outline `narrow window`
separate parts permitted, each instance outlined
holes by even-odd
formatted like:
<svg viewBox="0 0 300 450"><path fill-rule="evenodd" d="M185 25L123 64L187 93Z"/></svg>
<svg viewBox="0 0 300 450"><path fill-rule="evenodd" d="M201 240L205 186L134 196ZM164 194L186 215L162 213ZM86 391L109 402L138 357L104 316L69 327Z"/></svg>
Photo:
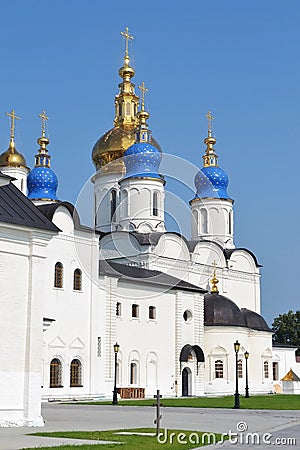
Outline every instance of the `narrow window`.
<svg viewBox="0 0 300 450"><path fill-rule="evenodd" d="M243 378L243 367L242 360L238 360L238 378Z"/></svg>
<svg viewBox="0 0 300 450"><path fill-rule="evenodd" d="M158 216L158 194L159 193L155 192L153 194L153 216Z"/></svg>
<svg viewBox="0 0 300 450"><path fill-rule="evenodd" d="M57 262L55 265L54 282L54 287L58 288L62 288L63 286L63 266L61 262Z"/></svg>
<svg viewBox="0 0 300 450"><path fill-rule="evenodd" d="M156 319L156 307L152 306L149 306L149 319Z"/></svg>
<svg viewBox="0 0 300 450"><path fill-rule="evenodd" d="M53 358L50 364L50 388L61 387L62 373L62 366L60 360L57 358Z"/></svg>
<svg viewBox="0 0 300 450"><path fill-rule="evenodd" d="M74 359L71 361L70 370L70 387L81 387L82 385L82 367L81 363L78 359Z"/></svg>
<svg viewBox="0 0 300 450"><path fill-rule="evenodd" d="M74 272L73 283L73 289L76 290L81 291L82 289L82 274L81 270L77 268Z"/></svg>
<svg viewBox="0 0 300 450"><path fill-rule="evenodd" d="M201 232L205 234L209 233L208 232L208 225L207 214L207 210L203 208L200 212L201 220Z"/></svg>
<svg viewBox="0 0 300 450"><path fill-rule="evenodd" d="M128 216L128 192L127 190L123 190L122 193L122 202L123 216L126 217Z"/></svg>
<svg viewBox="0 0 300 450"><path fill-rule="evenodd" d="M116 316L120 317L121 315L121 304L122 303L118 302L116 304Z"/></svg>
<svg viewBox="0 0 300 450"><path fill-rule="evenodd" d="M117 194L115 189L113 189L110 194L110 200L111 216L111 220L113 221L115 220L115 216L117 200Z"/></svg>
<svg viewBox="0 0 300 450"><path fill-rule="evenodd" d="M228 228L229 228L228 230L229 234L232 234L232 213L230 210L228 217Z"/></svg>
<svg viewBox="0 0 300 450"><path fill-rule="evenodd" d="M264 376L265 378L269 378L269 366L268 361L264 361Z"/></svg>
<svg viewBox="0 0 300 450"><path fill-rule="evenodd" d="M215 363L215 378L221 378L225 377L223 375L223 361L221 360L216 360Z"/></svg>
<svg viewBox="0 0 300 450"><path fill-rule="evenodd" d="M135 304L133 304L132 307L132 317L134 318L138 318L139 316L139 305Z"/></svg>
<svg viewBox="0 0 300 450"><path fill-rule="evenodd" d="M279 377L278 376L278 362L273 362L273 380L276 381L277 381Z"/></svg>
<svg viewBox="0 0 300 450"><path fill-rule="evenodd" d="M130 384L137 384L137 364L135 363L131 363L130 366Z"/></svg>
<svg viewBox="0 0 300 450"><path fill-rule="evenodd" d="M128 102L126 102L126 115L129 116L131 115L131 104Z"/></svg>
<svg viewBox="0 0 300 450"><path fill-rule="evenodd" d="M119 103L118 108L119 112L118 113L119 116L122 116L122 103Z"/></svg>
<svg viewBox="0 0 300 450"><path fill-rule="evenodd" d="M102 341L101 337L98 337L97 340L97 357L101 357L102 355Z"/></svg>

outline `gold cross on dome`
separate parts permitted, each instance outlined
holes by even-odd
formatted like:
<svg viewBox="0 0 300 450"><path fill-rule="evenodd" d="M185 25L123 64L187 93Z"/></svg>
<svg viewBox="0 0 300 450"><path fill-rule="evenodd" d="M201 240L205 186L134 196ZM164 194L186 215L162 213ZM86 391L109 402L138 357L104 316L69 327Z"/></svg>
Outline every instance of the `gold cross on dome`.
<svg viewBox="0 0 300 450"><path fill-rule="evenodd" d="M206 117L208 121L208 130L211 134L212 128L212 122L214 119L214 118L211 114L211 113L210 109L206 115Z"/></svg>
<svg viewBox="0 0 300 450"><path fill-rule="evenodd" d="M49 117L46 115L45 110L42 110L42 113L38 115L41 119L42 125L42 137L45 137L46 125L46 121L49 120Z"/></svg>
<svg viewBox="0 0 300 450"><path fill-rule="evenodd" d="M140 89L140 90L142 94L142 99L141 103L142 109L143 111L144 109L145 93L150 91L149 90L149 89L145 87L145 83L143 81L140 86L137 87Z"/></svg>
<svg viewBox="0 0 300 450"><path fill-rule="evenodd" d="M15 123L15 119L20 120L21 118L15 115L15 112L13 108L11 112L12 113L7 113L5 114L11 118L11 119L10 136L12 140L14 137Z"/></svg>
<svg viewBox="0 0 300 450"><path fill-rule="evenodd" d="M125 29L125 32L121 32L120 34L125 38L125 55L128 56L128 42L129 40L133 40L135 38L129 34L129 29L127 26Z"/></svg>

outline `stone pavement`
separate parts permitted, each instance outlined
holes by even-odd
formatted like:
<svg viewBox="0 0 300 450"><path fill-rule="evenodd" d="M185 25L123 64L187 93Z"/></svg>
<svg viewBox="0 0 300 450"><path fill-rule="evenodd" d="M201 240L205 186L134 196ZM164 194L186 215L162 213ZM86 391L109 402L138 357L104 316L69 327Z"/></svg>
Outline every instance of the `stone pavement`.
<svg viewBox="0 0 300 450"><path fill-rule="evenodd" d="M177 408L162 408L162 431L172 429L196 430L222 433L237 432L238 443L225 442L224 444L217 444L216 448L231 448L235 450L240 450L249 448L270 449L270 445L297 449L300 448L300 411L288 411L215 409ZM75 446L87 443L92 444L96 441L87 441L49 438L28 436L28 433L43 431L101 430L125 428L152 427L156 409L149 407L131 407L84 405L67 405L51 403L44 403L42 411L45 422L45 428L0 428L0 450L19 450L25 447L32 448L36 447L62 445L68 443ZM260 445L252 445L251 436L248 444L244 442L247 434L257 432L255 439L260 439ZM295 445L287 445L287 438L295 438ZM280 442L275 440L279 438L285 438ZM263 435L270 432L270 437Z"/></svg>

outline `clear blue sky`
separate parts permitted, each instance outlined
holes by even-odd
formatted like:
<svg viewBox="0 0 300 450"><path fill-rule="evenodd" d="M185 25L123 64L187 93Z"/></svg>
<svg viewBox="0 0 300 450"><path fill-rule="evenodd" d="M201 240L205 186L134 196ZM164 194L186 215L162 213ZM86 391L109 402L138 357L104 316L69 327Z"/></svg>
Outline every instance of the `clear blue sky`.
<svg viewBox="0 0 300 450"><path fill-rule="evenodd" d="M238 0L192 0L184 2L154 0L150 2L132 1L25 1L17 0L10 2L2 2L0 16L0 151L6 150L9 139L9 125L4 113L13 109L23 119L16 124L16 148L25 155L28 165L33 166L40 129L39 113L45 108L49 116L48 131L51 141L52 167L60 179L59 198L74 202L94 170L90 155L95 141L112 126L114 111L113 103L119 81L118 70L122 63L124 45L119 32L128 26L135 39L129 51L136 71L135 84L145 81L150 90L146 103L151 115L150 126L165 152L181 157L195 165L201 167L207 125L204 114L211 109L215 117L214 128L220 165L230 176L229 193L235 200L235 223L236 245L251 248L262 265L262 311L269 322L279 313L299 308L298 280L299 276L299 180L300 76L299 72L300 14L300 0L253 0L249 2ZM169 182L169 189L175 188L186 204L191 197L190 190L181 185ZM186 216L180 218L182 231L188 233L189 225ZM192 176L188 184L193 185Z"/></svg>

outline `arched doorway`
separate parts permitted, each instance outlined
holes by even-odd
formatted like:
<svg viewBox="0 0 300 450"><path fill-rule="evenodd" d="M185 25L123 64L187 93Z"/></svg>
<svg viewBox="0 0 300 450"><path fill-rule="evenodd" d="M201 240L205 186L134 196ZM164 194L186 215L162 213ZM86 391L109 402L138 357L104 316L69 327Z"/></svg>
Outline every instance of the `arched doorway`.
<svg viewBox="0 0 300 450"><path fill-rule="evenodd" d="M185 367L182 372L182 396L187 396L191 395L192 390L191 381L192 383L191 371L189 368Z"/></svg>

